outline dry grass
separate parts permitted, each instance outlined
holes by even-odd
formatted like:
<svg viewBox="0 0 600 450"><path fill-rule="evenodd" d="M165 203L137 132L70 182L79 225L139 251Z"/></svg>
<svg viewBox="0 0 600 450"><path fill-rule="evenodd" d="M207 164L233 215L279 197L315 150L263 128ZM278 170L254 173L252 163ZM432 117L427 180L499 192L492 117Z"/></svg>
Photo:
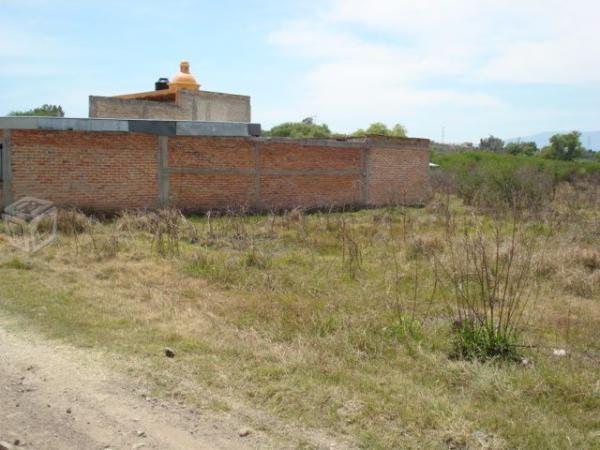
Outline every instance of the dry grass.
<svg viewBox="0 0 600 450"><path fill-rule="evenodd" d="M241 216L225 214L186 219L174 211L125 215L105 224L76 215L64 216L58 243L27 259L0 240L0 306L53 336L85 346L96 346L127 357L138 376L143 376L160 395L181 399L200 407L234 409L244 406L268 412L286 422L348 436L356 445L371 448L508 448L593 447L599 445L600 413L600 328L599 209L593 198L569 189L551 205L523 220L523 228L534 245L531 298L519 331L519 352L534 363L451 361L452 322L451 289L435 261L442 263L449 258L448 234L457 229L456 224L473 216L478 231L493 239L493 219L463 205L452 197L437 197L427 209L394 208L346 213L304 214L298 210L283 216ZM160 353L164 345L176 348L176 364L166 364ZM567 348L568 357L553 357L552 348Z"/></svg>

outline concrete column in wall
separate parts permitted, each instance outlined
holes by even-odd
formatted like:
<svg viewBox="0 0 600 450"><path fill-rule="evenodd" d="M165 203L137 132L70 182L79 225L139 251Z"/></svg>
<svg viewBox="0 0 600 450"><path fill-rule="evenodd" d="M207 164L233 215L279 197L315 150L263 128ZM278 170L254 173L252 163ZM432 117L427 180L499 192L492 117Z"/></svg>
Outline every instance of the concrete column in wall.
<svg viewBox="0 0 600 450"><path fill-rule="evenodd" d="M197 119L198 121L198 99L194 97L193 99L192 106L192 120L196 121Z"/></svg>
<svg viewBox="0 0 600 450"><path fill-rule="evenodd" d="M369 174L369 168L370 150L369 146L364 146L361 151L361 190L362 202L366 207L369 203L369 183L370 179Z"/></svg>
<svg viewBox="0 0 600 450"><path fill-rule="evenodd" d="M92 96L89 96L89 101L88 99L89 107L89 112L88 117L93 118L91 117L96 117L96 102L93 102L92 100Z"/></svg>
<svg viewBox="0 0 600 450"><path fill-rule="evenodd" d="M2 197L2 204L0 204L0 211L13 202L12 181L11 144L11 130L4 130L4 135L2 143L2 190L3 188Z"/></svg>
<svg viewBox="0 0 600 450"><path fill-rule="evenodd" d="M254 149L255 167L255 207L258 211L262 209L261 193L261 185L260 181L261 173L261 155L262 143L258 141L255 141Z"/></svg>
<svg viewBox="0 0 600 450"><path fill-rule="evenodd" d="M169 181L168 158L168 136L158 136L158 177L159 207L165 207L169 206Z"/></svg>

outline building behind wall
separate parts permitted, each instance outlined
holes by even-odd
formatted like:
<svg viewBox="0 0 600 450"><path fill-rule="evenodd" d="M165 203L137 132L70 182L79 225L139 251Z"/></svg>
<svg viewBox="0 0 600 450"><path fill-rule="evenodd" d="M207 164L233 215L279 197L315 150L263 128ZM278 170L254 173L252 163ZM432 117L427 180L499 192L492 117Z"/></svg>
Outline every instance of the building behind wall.
<svg viewBox="0 0 600 450"><path fill-rule="evenodd" d="M164 78L155 83L155 90L151 91L130 94L118 95L112 97L100 96L89 96L89 118L97 118L156 119L161 120L190 120L224 122L236 122L247 123L251 122L251 105L249 96L210 92L204 91L190 72L190 67L188 61L181 61L180 70L170 81Z"/></svg>

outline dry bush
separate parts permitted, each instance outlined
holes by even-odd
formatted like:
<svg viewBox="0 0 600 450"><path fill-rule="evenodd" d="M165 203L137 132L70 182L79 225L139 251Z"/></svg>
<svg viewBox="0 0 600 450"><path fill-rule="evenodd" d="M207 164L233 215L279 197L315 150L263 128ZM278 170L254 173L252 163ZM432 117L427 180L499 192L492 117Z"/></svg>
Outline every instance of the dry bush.
<svg viewBox="0 0 600 450"><path fill-rule="evenodd" d="M75 209L59 209L57 216L57 232L71 236L75 236L87 232L93 225L93 219L92 219L79 210Z"/></svg>
<svg viewBox="0 0 600 450"><path fill-rule="evenodd" d="M199 239L196 227L184 217L180 210L168 208L157 211L131 211L123 212L116 221L115 227L117 231L126 232L132 239L141 233L145 233L151 236L151 248L156 251L160 256L171 256L179 254L179 245L180 241L186 241L192 243L196 243Z"/></svg>
<svg viewBox="0 0 600 450"><path fill-rule="evenodd" d="M414 259L420 257L432 257L444 249L444 245L441 239L437 236L423 234L420 236L410 238L407 243L405 252L407 259Z"/></svg>
<svg viewBox="0 0 600 450"><path fill-rule="evenodd" d="M443 281L451 295L453 303L449 305L455 316L453 356L469 359L506 358L515 358L515 345L521 331L523 315L531 295L534 282L534 242L525 232L521 223L514 218L508 230L502 221L496 220L491 224L492 232L491 236L485 231L488 226L481 217L472 217L470 221L466 221L463 230L447 236L447 252L437 258L443 275Z"/></svg>
<svg viewBox="0 0 600 450"><path fill-rule="evenodd" d="M431 189L435 193L446 195L452 195L458 193L458 184L457 175L454 173L445 171L440 168L434 170L430 170L429 176Z"/></svg>
<svg viewBox="0 0 600 450"><path fill-rule="evenodd" d="M372 221L374 225L387 224L391 223L392 219L388 212L380 214L373 214L372 219Z"/></svg>
<svg viewBox="0 0 600 450"><path fill-rule="evenodd" d="M303 209L302 209L298 207L286 212L284 215L285 218L291 222L301 222L304 218L304 213Z"/></svg>
<svg viewBox="0 0 600 450"><path fill-rule="evenodd" d="M246 241L250 235L247 224L239 210L231 209L223 213L219 212L207 212L208 237L213 240L218 239L232 239L238 241ZM219 218L222 220L212 220L213 216L215 218Z"/></svg>
<svg viewBox="0 0 600 450"><path fill-rule="evenodd" d="M259 269L266 269L270 267L271 263L271 258L267 255L260 251L254 246L252 246L249 251L246 252L242 261L244 266L249 267L253 267Z"/></svg>
<svg viewBox="0 0 600 450"><path fill-rule="evenodd" d="M590 209L600 207L600 182L595 177L589 176L581 176L574 179L570 183L565 182L558 185L555 191L555 196L554 200L556 204L565 206L571 209Z"/></svg>
<svg viewBox="0 0 600 450"><path fill-rule="evenodd" d="M341 242L342 256L342 265L343 269L352 280L356 279L357 276L362 267L363 261L363 255L362 246L359 239L353 235L351 226L346 223L345 219L341 219L340 224L340 229L339 238Z"/></svg>
<svg viewBox="0 0 600 450"><path fill-rule="evenodd" d="M124 231L132 236L136 234L145 232L147 233L154 234L154 230L153 225L156 221L155 217L157 213L139 210L137 211L125 211L121 213L117 220L117 229L120 231Z"/></svg>
<svg viewBox="0 0 600 450"><path fill-rule="evenodd" d="M535 272L537 276L553 282L556 286L565 291L584 298L592 298L600 293L600 252L595 249L586 248L580 244L558 245L556 241L550 241L546 240L544 244L546 249L536 255Z"/></svg>
<svg viewBox="0 0 600 450"><path fill-rule="evenodd" d="M88 233L94 254L100 259L107 258L112 258L117 255L121 248L120 234L116 226L117 225L112 225L108 231L104 230L100 224L96 223L88 229Z"/></svg>
<svg viewBox="0 0 600 450"><path fill-rule="evenodd" d="M583 249L576 253L575 259L577 264L591 272L596 271L600 269L600 251L593 249Z"/></svg>
<svg viewBox="0 0 600 450"><path fill-rule="evenodd" d="M156 250L159 255L164 256L171 256L178 255L180 250L179 246L182 235L183 224L187 221L180 211L175 209L163 209L151 217L151 226L153 233L152 248Z"/></svg>
<svg viewBox="0 0 600 450"><path fill-rule="evenodd" d="M597 271L593 273L585 272L580 270L578 271L570 271L565 277L563 282L565 290L580 297L593 299L600 295L600 272Z"/></svg>
<svg viewBox="0 0 600 450"><path fill-rule="evenodd" d="M535 256L534 268L534 272L536 276L546 279L552 279L556 274L560 272L562 263L557 259L555 254L548 252L540 252Z"/></svg>

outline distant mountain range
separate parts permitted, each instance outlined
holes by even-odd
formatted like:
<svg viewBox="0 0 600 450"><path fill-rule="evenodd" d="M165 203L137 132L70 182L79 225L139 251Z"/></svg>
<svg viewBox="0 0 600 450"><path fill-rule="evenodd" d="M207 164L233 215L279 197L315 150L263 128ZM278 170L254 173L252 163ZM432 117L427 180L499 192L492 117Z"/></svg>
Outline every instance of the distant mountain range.
<svg viewBox="0 0 600 450"><path fill-rule="evenodd" d="M528 136L524 136L516 138L507 139L506 142L529 142L533 141L537 144L538 148L542 148L543 146L548 145L550 137L558 132L544 132L537 134ZM580 140L585 148L590 148L596 151L600 151L600 131L593 131L589 132L582 132Z"/></svg>

